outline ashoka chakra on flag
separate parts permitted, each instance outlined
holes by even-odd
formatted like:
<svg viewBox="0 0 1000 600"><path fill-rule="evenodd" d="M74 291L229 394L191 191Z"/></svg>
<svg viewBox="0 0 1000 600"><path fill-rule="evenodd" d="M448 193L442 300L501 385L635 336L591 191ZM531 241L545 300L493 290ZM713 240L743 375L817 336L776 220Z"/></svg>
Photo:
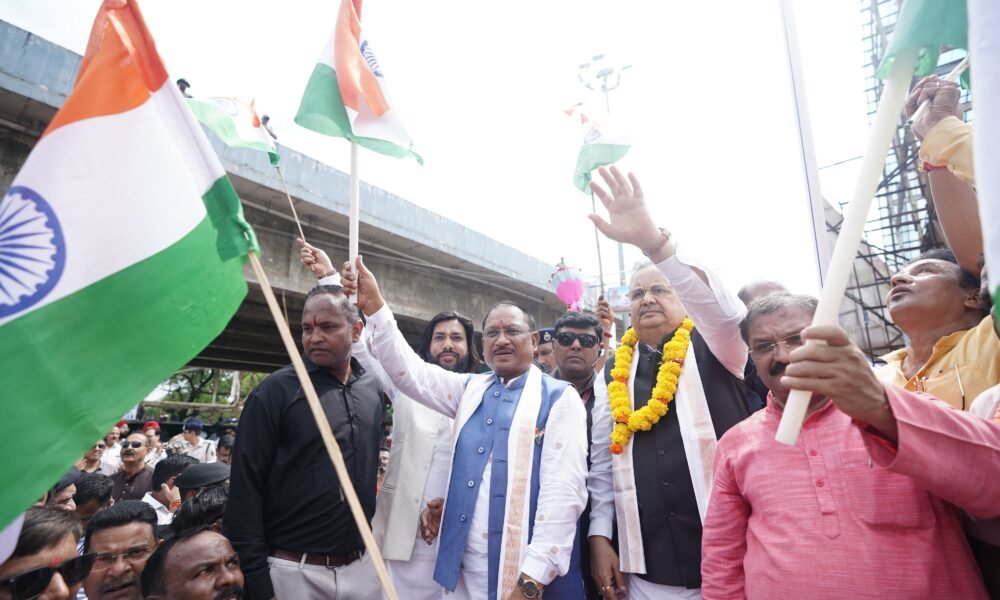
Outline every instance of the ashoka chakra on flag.
<svg viewBox="0 0 1000 600"><path fill-rule="evenodd" d="M24 186L13 186L0 203L0 318L8 317L35 304L51 292L62 275L66 256L65 240L57 218L51 207L39 194Z"/></svg>

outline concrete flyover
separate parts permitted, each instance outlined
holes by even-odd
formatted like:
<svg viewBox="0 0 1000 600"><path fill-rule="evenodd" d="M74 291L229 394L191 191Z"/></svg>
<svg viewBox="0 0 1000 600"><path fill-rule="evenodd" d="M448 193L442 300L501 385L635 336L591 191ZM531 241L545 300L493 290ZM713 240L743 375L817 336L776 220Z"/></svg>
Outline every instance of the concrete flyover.
<svg viewBox="0 0 1000 600"><path fill-rule="evenodd" d="M361 183L360 250L378 279L410 342L415 343L426 321L440 310L456 310L479 322L488 306L505 299L515 300L531 312L540 324L551 324L565 307L546 286L554 267L378 188ZM72 88L81 56L0 20L0 184L5 191L39 137ZM316 282L299 263L294 222L277 174L264 154L226 147L208 134L244 204L246 215L260 239L263 266L295 331L299 322L305 292ZM348 175L288 148L279 147L283 171L308 240L339 258L347 254ZM288 362L255 277L248 268L244 270L251 292L224 332L193 361L192 365L268 372Z"/></svg>

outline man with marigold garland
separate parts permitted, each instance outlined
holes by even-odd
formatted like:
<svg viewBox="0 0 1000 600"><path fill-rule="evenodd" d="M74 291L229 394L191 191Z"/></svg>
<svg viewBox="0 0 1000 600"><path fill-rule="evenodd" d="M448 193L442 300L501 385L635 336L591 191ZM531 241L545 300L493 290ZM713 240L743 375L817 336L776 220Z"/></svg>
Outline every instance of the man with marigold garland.
<svg viewBox="0 0 1000 600"><path fill-rule="evenodd" d="M625 333L607 374L607 388L598 384L593 427L592 466L588 482L591 498L590 546L593 578L605 598L700 598L702 523L707 510L715 445L722 434L749 415L743 378L748 349L738 330L746 307L723 287L718 278L683 253L670 232L655 225L647 209L639 182L634 175L624 176L615 167L599 170L607 188L592 182L592 188L609 212L610 222L591 214L599 230L611 239L636 246L651 260L633 273L629 294L633 327ZM620 558L611 545L612 520L616 515Z"/></svg>

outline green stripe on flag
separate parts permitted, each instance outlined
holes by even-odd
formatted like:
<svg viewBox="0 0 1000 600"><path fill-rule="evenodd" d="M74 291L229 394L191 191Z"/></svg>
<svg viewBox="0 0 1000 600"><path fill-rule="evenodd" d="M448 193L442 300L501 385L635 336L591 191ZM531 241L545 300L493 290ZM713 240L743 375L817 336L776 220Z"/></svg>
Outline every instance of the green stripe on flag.
<svg viewBox="0 0 1000 600"><path fill-rule="evenodd" d="M234 117L214 103L194 98L187 98L186 102L197 120L213 132L227 145L233 147L240 147L268 153L270 162L274 167L279 164L280 158L273 145L262 139L248 139L240 135L234 122Z"/></svg>
<svg viewBox="0 0 1000 600"><path fill-rule="evenodd" d="M899 12L885 56L876 74L880 78L884 79L888 77L897 52L906 49L919 49L918 61L914 71L915 76L922 77L933 73L938 65L938 60L941 46L964 49L968 48L968 25L966 0L905 0Z"/></svg>
<svg viewBox="0 0 1000 600"><path fill-rule="evenodd" d="M335 72L329 65L321 64L316 65L309 79L294 121L301 126L324 135L349 139L361 146L379 153L400 158L413 158L423 165L422 157L414 151L385 140L354 136L339 88Z"/></svg>
<svg viewBox="0 0 1000 600"><path fill-rule="evenodd" d="M584 192L589 192L590 173L597 168L615 163L623 157L630 150L630 145L600 143L584 144L580 149L574 175L574 185Z"/></svg>
<svg viewBox="0 0 1000 600"><path fill-rule="evenodd" d="M0 436L17 443L18 457L7 456L0 464L0 524L6 524L35 501L81 457L82 451L104 435L113 423L151 392L152 387L193 358L223 330L247 293L240 260L220 260L215 251L217 232L207 217L194 230L165 250L59 300L5 324L0 337L0 356L4 356L0 382L6 398Z"/></svg>
<svg viewBox="0 0 1000 600"><path fill-rule="evenodd" d="M219 257L224 261L247 255L250 251L260 253L258 242L252 228L245 220L240 200L226 175L216 181L203 198L205 206L212 223L218 230L216 245Z"/></svg>

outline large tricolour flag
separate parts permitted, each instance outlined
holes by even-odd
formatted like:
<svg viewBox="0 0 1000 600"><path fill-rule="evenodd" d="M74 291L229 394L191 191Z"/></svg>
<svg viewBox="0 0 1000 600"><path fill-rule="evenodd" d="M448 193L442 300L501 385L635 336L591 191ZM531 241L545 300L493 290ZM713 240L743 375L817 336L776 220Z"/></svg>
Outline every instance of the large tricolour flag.
<svg viewBox="0 0 1000 600"><path fill-rule="evenodd" d="M0 432L0 528L7 524L47 490L120 417L178 368L183 366L222 331L246 294L241 257L257 247L253 232L244 220L238 198L204 134L169 78L134 0L105 0L96 18L74 89L41 137L0 203L0 383L4 398Z"/></svg>
<svg viewBox="0 0 1000 600"><path fill-rule="evenodd" d="M295 121L301 126L325 135L347 138L361 146L380 153L397 157L412 157L423 165L423 160L414 150L412 141L398 113L393 106L385 83L385 79L372 45L362 32L361 25L362 0L341 0L335 29L328 38L307 84Z"/></svg>
<svg viewBox="0 0 1000 600"><path fill-rule="evenodd" d="M626 155L631 146L630 141L622 135L609 133L585 111L582 104L576 104L565 112L573 118L578 119L584 132L583 142L579 151L574 173L574 185L583 192L590 192L589 185L591 179L591 172L602 166L613 164Z"/></svg>
<svg viewBox="0 0 1000 600"><path fill-rule="evenodd" d="M187 103L198 121L210 129L226 144L233 147L241 147L268 153L271 164L276 167L279 163L279 157L274 141L265 128L252 102L248 103L235 98L211 97L207 98L188 98Z"/></svg>
<svg viewBox="0 0 1000 600"><path fill-rule="evenodd" d="M1000 336L1000 246L1000 169L996 168L1000 160L1000 35L1000 7L995 0L969 0L969 48L971 59L971 66L976 84L974 103L973 138L978 198L984 240L985 260L990 291L994 302L994 326Z"/></svg>

